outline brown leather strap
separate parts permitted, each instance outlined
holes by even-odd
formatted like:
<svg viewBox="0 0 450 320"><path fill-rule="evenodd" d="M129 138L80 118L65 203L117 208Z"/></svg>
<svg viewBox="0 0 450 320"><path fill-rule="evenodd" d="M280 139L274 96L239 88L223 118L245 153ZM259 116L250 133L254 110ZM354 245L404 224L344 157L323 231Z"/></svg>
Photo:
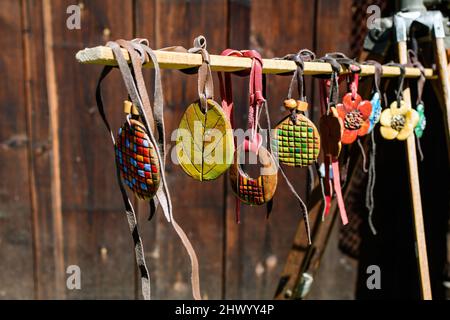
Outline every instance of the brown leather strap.
<svg viewBox="0 0 450 320"><path fill-rule="evenodd" d="M303 49L296 54L289 54L280 59L293 61L297 64L297 69L295 70L291 80L287 96L287 99L291 99L295 87L297 87L298 95L301 101L306 101L305 89L304 84L304 61L311 61L315 59L315 54L311 51L307 49ZM308 211L307 207L297 192L285 173L280 164L279 165L279 169L283 177L291 192L295 197L299 203L304 221L308 240L308 242L311 246L311 231ZM292 119L293 123L297 123L297 113L296 109L291 110L292 115ZM269 117L267 110L266 112L266 117Z"/></svg>
<svg viewBox="0 0 450 320"><path fill-rule="evenodd" d="M147 118L149 128L154 134L154 120L153 113L144 80L142 70L142 63L146 61L141 60L131 43L131 42L120 39L115 42L127 50L129 53L132 64L135 71L134 76L138 91L142 100L142 105L143 111Z"/></svg>
<svg viewBox="0 0 450 320"><path fill-rule="evenodd" d="M374 78L374 83L375 89L379 94L381 99L381 93L380 89L381 77L383 73L382 69L382 65L378 62L374 60L367 60L362 64L369 65L373 65L375 69Z"/></svg>
<svg viewBox="0 0 450 320"><path fill-rule="evenodd" d="M329 79L329 84L330 88L329 92L328 101L326 98L326 81L323 82L323 88L322 88L324 108L326 113L330 113L330 107L336 105L339 99L339 75L341 66L334 57L327 54L323 57L317 60L328 63L329 63L332 69L331 77Z"/></svg>
<svg viewBox="0 0 450 320"><path fill-rule="evenodd" d="M419 79L417 81L417 94L416 105L423 103L422 98L423 91L426 80L425 74L425 70L423 66L419 60L416 54L413 50L409 49L408 52L409 57L409 61L413 68L414 67L420 69L421 74L420 75Z"/></svg>
<svg viewBox="0 0 450 320"><path fill-rule="evenodd" d="M159 194L158 198L163 208L163 211L167 211L174 229L181 240L190 258L192 272L191 276L192 290L193 295L196 300L201 300L199 276L199 272L198 259L195 251L187 236L181 227L178 225L173 216L171 201L164 172L165 167L163 157L160 155L160 160L163 169L161 177L163 183L162 187L165 192ZM145 85L142 74L142 64L146 61L141 61L139 65L138 56L130 52L132 48L129 46L125 46L125 47L130 53L131 58L138 89L140 91L140 88L145 88ZM140 96L147 95L147 97L143 100L144 108L144 112L151 111L151 105L146 105L147 101L149 103L148 95L146 89L140 92ZM167 208L163 207L165 203L169 204ZM163 194L166 199L161 199ZM144 46L142 42L140 46ZM139 73L142 76L138 76Z"/></svg>
<svg viewBox="0 0 450 320"><path fill-rule="evenodd" d="M165 167L164 156L164 124L162 112L163 108L162 104L163 102L159 68L156 57L143 39L137 39L132 42L120 41L120 43L129 53L132 63L134 74L134 78L128 65L122 55L120 45L115 42L109 42L107 45L111 47L116 58L120 69L128 92L133 102L138 108L142 120L156 149L161 168L161 185L157 193L157 197L164 213L167 219L171 222L187 251L191 260L192 273L191 280L194 299L201 299L200 291L198 259L194 250L189 240L184 232L174 219L172 212L172 206L164 172ZM155 66L155 107L152 111L142 74L142 64L146 62L148 58L141 55L145 53L149 55ZM159 134L159 141L156 141L153 132L154 124L153 122L157 123ZM125 192L124 201L131 204ZM145 297L150 296L143 292ZM154 119L151 124L149 119ZM148 115L152 114L151 118ZM108 130L110 125L107 125Z"/></svg>
<svg viewBox="0 0 450 320"><path fill-rule="evenodd" d="M140 117L144 120L144 124L149 132L155 135L155 122L157 123L158 131L158 149L162 162L161 166L164 180L162 187L158 189L156 197L157 202L152 198L150 205L150 218L154 215L159 203L167 220L171 222L170 209L170 197L168 197L168 189L165 183L164 168L165 154L164 150L165 144L163 114L162 110L163 106L162 89L159 65L151 49L146 46L149 40L143 39L136 39L131 42L120 39L116 41L117 44L126 49L129 53L134 72L135 82L134 82L137 87L138 95L142 100L141 105L142 109ZM142 64L146 63L148 59L147 52L155 66L155 91L154 95L155 105L155 110L152 109L142 72ZM122 57L119 57L123 66L121 70L127 73L127 67Z"/></svg>
<svg viewBox="0 0 450 320"><path fill-rule="evenodd" d="M401 73L399 78L398 79L398 87L396 93L397 107L400 108L401 102L401 101L403 98L403 86L406 72L405 65L393 62L390 62L385 65L387 66L394 66L399 67Z"/></svg>
<svg viewBox="0 0 450 320"><path fill-rule="evenodd" d="M297 91L299 95L299 99L306 102L306 97L304 85L304 62L311 61L315 60L315 53L308 49L303 49L295 54L288 54L281 58L274 58L277 60L287 60L294 61L297 67L295 71L293 72L293 76L291 80L287 97L289 99L291 99L295 87L297 87Z"/></svg>
<svg viewBox="0 0 450 320"><path fill-rule="evenodd" d="M150 276L146 264L144 257L145 257L142 240L140 236L137 224L137 220L134 209L124 187L120 174L119 166L116 159L116 178L120 189L130 231L131 232L134 244L136 262L140 271L141 279L142 293L145 300L149 300L151 296ZM114 135L111 129L104 110L101 85L104 78L109 74L113 67L107 66L103 70L98 81L96 91L96 95L97 107L106 127L110 134L113 145L115 146L115 142Z"/></svg>
<svg viewBox="0 0 450 320"><path fill-rule="evenodd" d="M135 39L131 42L133 46L139 48L138 44L144 44L141 48L145 51L146 55L144 60L147 61L149 57L154 65L155 78L154 89L154 102L153 111L156 128L158 135L158 141L161 154L163 161L164 167L166 158L165 149L165 129L163 113L163 94L161 78L161 74L158 62L153 50L148 47L148 40L144 39Z"/></svg>
<svg viewBox="0 0 450 320"><path fill-rule="evenodd" d="M208 108L207 99L214 99L213 80L210 65L210 59L208 51L206 49L207 45L205 37L201 35L194 39L194 46L187 51L190 53L200 53L202 57L202 64L198 70L198 93L201 105L203 110L206 110Z"/></svg>

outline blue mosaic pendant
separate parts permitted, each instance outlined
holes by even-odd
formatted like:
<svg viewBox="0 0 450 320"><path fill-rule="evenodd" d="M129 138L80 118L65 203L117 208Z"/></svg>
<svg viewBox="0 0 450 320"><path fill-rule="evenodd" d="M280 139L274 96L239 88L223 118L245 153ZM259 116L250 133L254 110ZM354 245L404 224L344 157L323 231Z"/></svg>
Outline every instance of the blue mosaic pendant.
<svg viewBox="0 0 450 320"><path fill-rule="evenodd" d="M375 126L379 121L382 109L381 104L381 98L379 93L375 92L370 102L371 102L372 106L372 111L369 117L370 126L368 132L369 133L372 131Z"/></svg>

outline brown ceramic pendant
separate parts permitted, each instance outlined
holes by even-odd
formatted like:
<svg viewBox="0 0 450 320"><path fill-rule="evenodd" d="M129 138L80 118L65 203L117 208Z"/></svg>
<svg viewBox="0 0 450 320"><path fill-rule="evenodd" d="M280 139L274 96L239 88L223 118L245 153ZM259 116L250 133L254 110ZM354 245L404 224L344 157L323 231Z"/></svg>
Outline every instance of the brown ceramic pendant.
<svg viewBox="0 0 450 320"><path fill-rule="evenodd" d="M261 146L258 150L258 158L261 164L262 164L261 173L257 178L253 178L243 171L239 163L240 156L243 151L243 147L239 146L236 151L233 165L230 168L230 177L232 188L234 192L243 203L251 205L261 205L271 200L275 192L277 184L277 166L273 157L266 148Z"/></svg>
<svg viewBox="0 0 450 320"><path fill-rule="evenodd" d="M343 130L343 126L342 121L338 116L337 111L335 107L330 107L330 112L322 116L320 120L320 132L322 140L322 148L325 155L330 156L334 159L338 157L341 149L341 139Z"/></svg>

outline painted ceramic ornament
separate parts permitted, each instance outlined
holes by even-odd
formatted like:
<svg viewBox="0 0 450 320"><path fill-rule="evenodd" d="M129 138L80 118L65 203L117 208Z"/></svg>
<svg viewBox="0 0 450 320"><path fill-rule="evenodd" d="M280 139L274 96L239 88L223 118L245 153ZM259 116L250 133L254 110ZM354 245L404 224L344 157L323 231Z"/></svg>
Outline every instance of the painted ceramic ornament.
<svg viewBox="0 0 450 320"><path fill-rule="evenodd" d="M274 195L277 184L277 180L278 166L272 154L262 145L263 139L260 133L259 116L262 109L267 107L266 101L263 95L264 90L263 86L262 61L261 55L257 51L253 50L236 51L229 49L221 53L227 55L241 55L252 59L252 65L249 76L249 82L248 93L249 101L247 123L247 129L250 135L235 149L234 160L229 172L230 181L232 188L238 199L236 207L236 221L240 221L239 201L249 205L262 205L270 202ZM250 153L256 156L261 166L260 171L257 177L250 177L244 170L241 164L245 163L245 153ZM228 98L223 105L228 105L227 101L231 101L231 86L229 90L225 90L225 96L229 92ZM270 211L270 205L267 210Z"/></svg>
<svg viewBox="0 0 450 320"><path fill-rule="evenodd" d="M295 113L287 116L279 122L273 131L272 140L272 150L275 157L281 162L287 165L297 167L307 167L315 162L320 152L320 137L318 131L313 122L304 115L300 113ZM297 105L302 105L303 111L306 111L307 103L303 101L297 101ZM295 102L293 98L286 101L292 100Z"/></svg>
<svg viewBox="0 0 450 320"><path fill-rule="evenodd" d="M424 104L422 100L422 95L424 90L425 82L426 84L426 79L423 65L419 60L417 54L414 50L409 49L408 51L409 59L413 67L417 68L421 71L420 76L417 81L417 97L415 105L416 105L416 111L418 115L418 119L417 123L414 128L415 136L420 139L423 135L426 125L425 108Z"/></svg>
<svg viewBox="0 0 450 320"><path fill-rule="evenodd" d="M381 114L382 109L381 102L381 98L379 93L375 92L372 97L372 98L370 102L372 106L372 111L369 117L370 127L369 125L368 133L372 132L375 126L379 121Z"/></svg>
<svg viewBox="0 0 450 320"><path fill-rule="evenodd" d="M381 134L385 139L390 140L396 139L401 140L405 140L412 134L420 119L419 113L415 110L411 108L408 108L402 99L400 102L400 107L398 107L397 101L392 102L389 108L386 109L381 113L380 120L381 125L380 130Z"/></svg>
<svg viewBox="0 0 450 320"><path fill-rule="evenodd" d="M190 176L199 181L214 180L225 172L229 167L233 161L234 149L234 139L230 123L227 118L222 109L213 99L207 99L208 108L205 113L202 109L199 101L191 104L185 112L182 118L177 132L176 147L176 151L179 163L185 172Z"/></svg>
<svg viewBox="0 0 450 320"><path fill-rule="evenodd" d="M417 113L418 111L419 116L419 120L414 130L417 137L418 138L420 139L423 135L424 129L425 131L426 124L425 109L423 104L421 103L419 103L416 108Z"/></svg>
<svg viewBox="0 0 450 320"><path fill-rule="evenodd" d="M146 130L143 124L134 119L129 119L119 130L115 147L116 159L123 181L140 199L149 200L155 195L160 183L160 167L155 148L147 134Z"/></svg>
<svg viewBox="0 0 450 320"><path fill-rule="evenodd" d="M243 171L240 165L240 160L244 151L243 144L235 151L235 159L230 171L230 179L232 188L234 192L243 203L250 205L261 205L267 203L273 198L277 184L277 166L273 157L267 149L261 146L257 152L258 157L262 166L260 175L256 178L250 177L247 173Z"/></svg>
<svg viewBox="0 0 450 320"><path fill-rule="evenodd" d="M326 156L329 156L333 159L337 159L340 153L342 147L341 140L343 132L343 123L342 119L338 115L338 113L335 107L330 107L330 112L322 116L320 120L320 132L322 144L322 148Z"/></svg>
<svg viewBox="0 0 450 320"><path fill-rule="evenodd" d="M362 136L368 133L370 126L370 122L369 117L372 111L372 104L367 100L363 100L359 94L355 94L353 99L352 93L347 93L343 98L341 103L337 104L336 107L339 117L342 121L343 125L343 132L341 140L343 144L351 144L356 140L358 136Z"/></svg>

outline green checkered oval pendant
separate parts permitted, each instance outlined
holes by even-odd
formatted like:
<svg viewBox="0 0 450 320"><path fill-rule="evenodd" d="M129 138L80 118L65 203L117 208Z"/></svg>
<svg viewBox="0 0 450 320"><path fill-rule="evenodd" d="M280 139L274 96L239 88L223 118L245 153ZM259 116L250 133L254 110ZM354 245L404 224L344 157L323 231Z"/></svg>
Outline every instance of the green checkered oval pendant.
<svg viewBox="0 0 450 320"><path fill-rule="evenodd" d="M320 137L317 129L312 121L302 114L296 114L296 123L292 122L292 114L280 121L273 131L272 138L272 150L275 157L281 162L289 166L298 167L306 167L314 163L318 157L320 149Z"/></svg>

